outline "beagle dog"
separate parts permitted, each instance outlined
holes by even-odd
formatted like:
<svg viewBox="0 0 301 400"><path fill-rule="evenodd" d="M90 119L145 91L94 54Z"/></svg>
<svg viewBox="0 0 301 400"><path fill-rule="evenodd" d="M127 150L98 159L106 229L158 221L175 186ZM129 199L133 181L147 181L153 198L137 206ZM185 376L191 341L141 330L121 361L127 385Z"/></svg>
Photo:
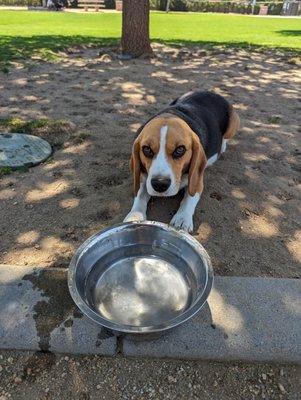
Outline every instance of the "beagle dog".
<svg viewBox="0 0 301 400"><path fill-rule="evenodd" d="M151 196L160 196L166 197L176 195L181 188L186 188L184 197L177 212L171 220L171 225L179 229L183 229L189 232L193 231L193 215L203 189L203 178L206 167L211 166L226 149L227 140L232 138L239 128L240 121L231 104L221 96L211 92L198 90L183 95L174 101L166 108L151 118L138 129L136 140L133 145L130 165L134 176L134 187L135 199L131 210L124 221L141 221L146 219L147 204Z"/></svg>

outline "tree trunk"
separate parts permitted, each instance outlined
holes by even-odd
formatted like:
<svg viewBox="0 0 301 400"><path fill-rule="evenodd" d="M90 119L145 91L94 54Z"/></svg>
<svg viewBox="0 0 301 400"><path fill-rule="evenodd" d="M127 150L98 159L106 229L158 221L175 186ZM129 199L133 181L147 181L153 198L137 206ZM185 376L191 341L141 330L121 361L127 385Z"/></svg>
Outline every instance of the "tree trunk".
<svg viewBox="0 0 301 400"><path fill-rule="evenodd" d="M166 12L168 13L170 9L170 0L167 0L166 5Z"/></svg>
<svg viewBox="0 0 301 400"><path fill-rule="evenodd" d="M122 25L122 37L121 41L122 51L123 54L128 54L134 57L138 57L144 55L151 55L152 53L149 36L149 0L123 0Z"/></svg>

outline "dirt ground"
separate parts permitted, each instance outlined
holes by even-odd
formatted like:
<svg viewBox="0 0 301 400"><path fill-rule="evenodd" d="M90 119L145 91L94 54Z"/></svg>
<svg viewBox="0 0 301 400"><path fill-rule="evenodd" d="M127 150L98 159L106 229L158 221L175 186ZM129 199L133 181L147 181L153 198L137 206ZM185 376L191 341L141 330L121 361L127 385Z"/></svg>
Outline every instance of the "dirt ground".
<svg viewBox="0 0 301 400"><path fill-rule="evenodd" d="M126 400L141 400L151 399L164 400L168 399L175 400L263 400L296 400L300 398L301 383L300 367L285 365L253 364L222 364L211 362L176 361L137 359L125 359L120 357L108 358L96 356L76 357L43 353L19 352L6 352L2 351L0 355L0 400L13 400L36 399L40 400L55 399L68 400L72 399L87 400L99 399Z"/></svg>
<svg viewBox="0 0 301 400"><path fill-rule="evenodd" d="M225 96L234 104L244 125L217 164L207 170L205 177L205 189L195 215L195 236L205 247L212 258L215 273L220 275L300 277L300 170L300 124L301 106L299 92L301 76L299 67L290 62L289 57L274 53L247 52L243 50L219 50L207 51L197 48L179 50L161 45L155 45L155 59L122 61L105 50L99 56L99 49L77 49L61 55L61 61L54 64L37 59L11 69L10 74L0 74L0 118L18 117L28 120L46 118L54 120L63 119L74 124L77 132L85 132L80 140L66 140L49 161L26 172L14 172L0 178L0 262L7 264L50 266L67 266L74 251L87 237L103 228L122 221L131 207L132 197L132 179L128 166L130 153L135 131L141 123L182 93L198 88L213 90ZM168 222L175 211L180 199L176 198L151 201L148 218Z"/></svg>

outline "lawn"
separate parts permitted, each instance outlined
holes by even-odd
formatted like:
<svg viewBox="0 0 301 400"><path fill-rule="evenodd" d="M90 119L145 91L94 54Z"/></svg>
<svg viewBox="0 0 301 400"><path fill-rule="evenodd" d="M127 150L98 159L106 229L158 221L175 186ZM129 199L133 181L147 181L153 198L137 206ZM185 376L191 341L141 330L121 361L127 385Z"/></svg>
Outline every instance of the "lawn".
<svg viewBox="0 0 301 400"><path fill-rule="evenodd" d="M45 57L52 57L55 52L68 46L78 44L98 44L112 42L116 42L120 36L121 28L121 14L85 14L15 11L1 11L0 18L0 61L5 63L15 59L29 57L34 54L38 53ZM269 18L259 18L237 15L189 13L151 13L151 36L153 40L178 43L197 43L205 45L220 45L245 47L249 46L278 48L289 50L299 51L301 47L301 20L297 18L291 19Z"/></svg>

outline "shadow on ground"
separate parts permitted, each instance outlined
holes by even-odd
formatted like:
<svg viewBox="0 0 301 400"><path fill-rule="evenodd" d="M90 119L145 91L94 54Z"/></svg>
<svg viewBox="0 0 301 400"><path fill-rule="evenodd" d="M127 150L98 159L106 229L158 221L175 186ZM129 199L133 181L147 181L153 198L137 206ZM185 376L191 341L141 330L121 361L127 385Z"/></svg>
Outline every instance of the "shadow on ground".
<svg viewBox="0 0 301 400"><path fill-rule="evenodd" d="M117 38L107 38L103 39L95 37L76 35L71 36L51 35L37 35L29 37L17 37L0 35L0 62L6 62L29 58L35 55L39 55L45 59L51 59L56 57L56 53L62 50L85 45L94 46L99 46L113 44L117 44Z"/></svg>
<svg viewBox="0 0 301 400"><path fill-rule="evenodd" d="M279 33L284 36L296 36L296 37L301 35L301 30L281 30L276 32Z"/></svg>
<svg viewBox="0 0 301 400"><path fill-rule="evenodd" d="M71 48L77 48L81 46L96 47L107 45L113 45L118 47L119 43L119 39L113 37L109 38L103 38L81 35L72 35L68 36L56 35L38 35L27 37L19 37L0 35L0 63L5 64L10 62L29 58L34 56L42 58L46 60L56 60L58 57L57 53ZM271 46L266 46L252 45L245 41L222 42L208 41L177 40L177 39L163 41L159 38L151 38L155 42L164 43L168 45L183 46L200 46L210 48L215 46L229 48L237 47L238 48L245 48L250 50L263 49L270 50ZM282 35L287 36L299 36L301 31L295 30L284 30L277 32ZM278 50L292 52L296 53L301 52L297 49L293 49L288 47L282 47Z"/></svg>

